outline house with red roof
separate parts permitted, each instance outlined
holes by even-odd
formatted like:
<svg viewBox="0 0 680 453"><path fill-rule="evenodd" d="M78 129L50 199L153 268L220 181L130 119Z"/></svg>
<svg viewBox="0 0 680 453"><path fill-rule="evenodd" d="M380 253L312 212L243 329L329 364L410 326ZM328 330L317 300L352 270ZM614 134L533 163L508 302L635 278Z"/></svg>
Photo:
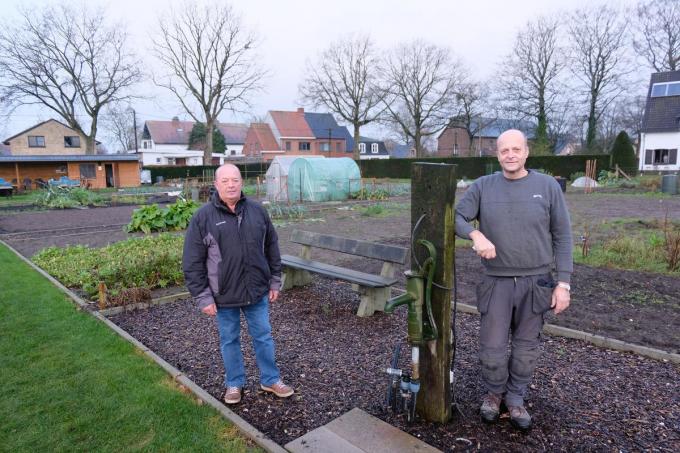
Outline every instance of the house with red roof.
<svg viewBox="0 0 680 453"><path fill-rule="evenodd" d="M265 160L272 160L275 156L286 155L297 155L301 156L322 155L328 157L352 157L353 140L346 127L339 126L330 113L319 113L305 112L303 108L299 108L295 111L268 111L264 123L253 123L247 131L243 151L244 155L251 158L259 158Z"/></svg>
<svg viewBox="0 0 680 453"><path fill-rule="evenodd" d="M190 121L180 121L176 116L170 121L160 121L150 120L145 122L141 141L139 145L139 152L142 156L144 166L165 165L175 165L182 166L203 165L203 149L189 149L189 137L196 122ZM213 165L220 165L231 159L238 159L243 157L243 148L248 127L246 124L232 123L218 123L217 127L225 138L225 148L224 153L213 151L212 160Z"/></svg>

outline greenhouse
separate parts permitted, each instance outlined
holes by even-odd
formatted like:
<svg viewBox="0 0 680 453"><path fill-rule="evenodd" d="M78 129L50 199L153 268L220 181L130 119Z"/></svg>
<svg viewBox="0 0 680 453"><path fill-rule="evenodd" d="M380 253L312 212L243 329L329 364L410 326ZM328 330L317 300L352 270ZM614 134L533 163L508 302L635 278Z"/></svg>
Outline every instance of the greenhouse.
<svg viewBox="0 0 680 453"><path fill-rule="evenodd" d="M265 175L266 185L266 199L271 202L288 202L288 175L290 166L297 158L317 158L321 159L325 156L300 156L294 155L292 156L276 156L272 161Z"/></svg>
<svg viewBox="0 0 680 453"><path fill-rule="evenodd" d="M289 163L283 160L276 164L272 163L267 173L267 199L274 202L328 201L337 200L346 200L350 195L359 191L361 187L361 174L358 166L351 158L333 158L299 157L294 159ZM285 177L285 191L283 188ZM272 188L270 193L270 179Z"/></svg>

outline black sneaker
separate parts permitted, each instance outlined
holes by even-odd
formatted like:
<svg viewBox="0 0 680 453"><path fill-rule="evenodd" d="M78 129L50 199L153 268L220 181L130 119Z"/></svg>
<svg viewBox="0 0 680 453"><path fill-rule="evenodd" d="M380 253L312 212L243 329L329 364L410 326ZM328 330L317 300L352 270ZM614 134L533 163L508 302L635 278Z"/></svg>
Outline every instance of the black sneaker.
<svg viewBox="0 0 680 453"><path fill-rule="evenodd" d="M526 431L530 429L532 425L532 419L530 415L527 411L524 406L508 406L508 410L510 415L510 421L512 426L523 431Z"/></svg>
<svg viewBox="0 0 680 453"><path fill-rule="evenodd" d="M486 423L494 423L498 421L500 414L500 407L502 399L501 395L497 395L489 392L484 396L480 410L480 415L482 420Z"/></svg>

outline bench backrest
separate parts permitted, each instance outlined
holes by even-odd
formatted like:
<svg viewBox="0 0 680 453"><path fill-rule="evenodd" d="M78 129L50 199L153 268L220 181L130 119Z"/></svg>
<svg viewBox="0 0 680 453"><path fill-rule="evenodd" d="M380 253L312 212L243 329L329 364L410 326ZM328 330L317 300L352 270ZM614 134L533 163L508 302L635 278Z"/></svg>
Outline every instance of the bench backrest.
<svg viewBox="0 0 680 453"><path fill-rule="evenodd" d="M330 235L322 234L299 230L293 230L291 237L291 242L303 245L374 259L394 263L405 264L408 256L408 249L397 246L376 243Z"/></svg>

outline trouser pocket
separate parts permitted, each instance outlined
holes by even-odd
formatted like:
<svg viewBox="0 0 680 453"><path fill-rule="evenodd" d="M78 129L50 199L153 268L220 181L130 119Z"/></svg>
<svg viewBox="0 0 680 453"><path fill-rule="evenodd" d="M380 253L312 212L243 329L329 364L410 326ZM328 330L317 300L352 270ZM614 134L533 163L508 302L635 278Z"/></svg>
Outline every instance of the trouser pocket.
<svg viewBox="0 0 680 453"><path fill-rule="evenodd" d="M492 296L496 280L495 278L484 275L482 281L476 285L476 289L477 303L477 308L480 314L485 314L488 312L489 306Z"/></svg>
<svg viewBox="0 0 680 453"><path fill-rule="evenodd" d="M541 314L545 313L551 309L553 291L556 284L551 275L549 274L535 279L532 288L532 311L536 314Z"/></svg>

